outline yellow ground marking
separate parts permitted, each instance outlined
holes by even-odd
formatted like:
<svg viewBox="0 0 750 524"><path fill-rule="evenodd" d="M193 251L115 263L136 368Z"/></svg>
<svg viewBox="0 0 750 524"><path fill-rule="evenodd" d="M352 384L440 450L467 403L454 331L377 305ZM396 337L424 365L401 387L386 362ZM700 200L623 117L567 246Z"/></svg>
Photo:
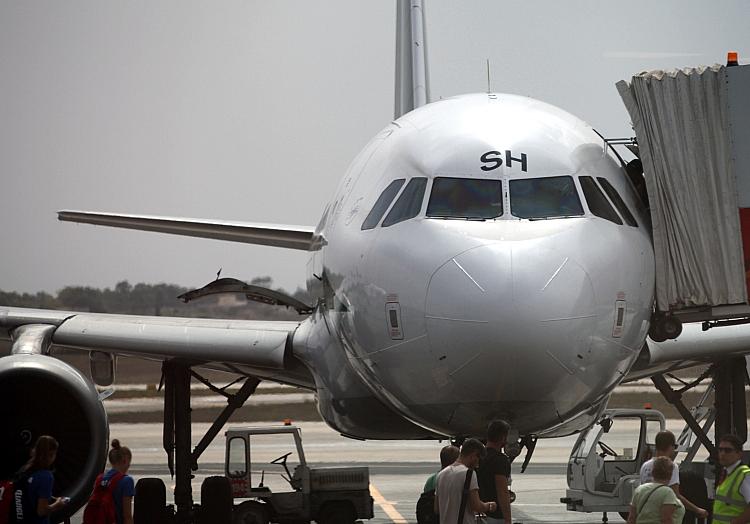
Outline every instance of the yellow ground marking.
<svg viewBox="0 0 750 524"><path fill-rule="evenodd" d="M396 510L392 503L386 500L376 487L371 482L370 487L370 491L375 503L378 504L394 524L407 524L407 520Z"/></svg>

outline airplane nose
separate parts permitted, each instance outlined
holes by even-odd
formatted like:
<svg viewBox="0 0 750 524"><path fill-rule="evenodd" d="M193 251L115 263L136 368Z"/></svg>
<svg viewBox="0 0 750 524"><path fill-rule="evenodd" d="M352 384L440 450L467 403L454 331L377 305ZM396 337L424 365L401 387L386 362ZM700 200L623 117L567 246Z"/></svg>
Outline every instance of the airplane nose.
<svg viewBox="0 0 750 524"><path fill-rule="evenodd" d="M438 363L432 374L437 386L449 391L460 387L464 398L475 396L477 400L501 402L536 402L559 393L561 387L570 388L571 381L564 380L584 368L589 358L588 349L595 326L595 300L593 286L585 269L570 256L557 250L527 242L509 242L481 246L456 255L444 263L432 276L427 292L425 314L430 347Z"/></svg>

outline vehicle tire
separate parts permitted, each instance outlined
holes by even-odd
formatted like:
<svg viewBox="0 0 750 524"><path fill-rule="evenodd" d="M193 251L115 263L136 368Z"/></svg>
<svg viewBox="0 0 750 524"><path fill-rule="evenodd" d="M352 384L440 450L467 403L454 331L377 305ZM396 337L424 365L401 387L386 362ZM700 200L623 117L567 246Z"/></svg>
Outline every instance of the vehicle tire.
<svg viewBox="0 0 750 524"><path fill-rule="evenodd" d="M231 486L229 479L223 476L210 476L205 479L201 486L201 507L198 518L198 524L232 524L232 518L233 500Z"/></svg>
<svg viewBox="0 0 750 524"><path fill-rule="evenodd" d="M324 505L316 519L317 524L353 524L356 520L356 515L354 509L350 503L342 502L331 502Z"/></svg>
<svg viewBox="0 0 750 524"><path fill-rule="evenodd" d="M232 514L232 524L269 524L270 516L268 511L264 504L254 501L246 501L235 507Z"/></svg>
<svg viewBox="0 0 750 524"><path fill-rule="evenodd" d="M706 509L710 511L711 507L705 482L701 475L693 471L680 471L680 493L691 502L700 508ZM696 514L686 510L683 520L683 524L700 522Z"/></svg>
<svg viewBox="0 0 750 524"><path fill-rule="evenodd" d="M140 478L135 486L134 509L134 524L167 524L166 498L166 488L164 482L158 478Z"/></svg>

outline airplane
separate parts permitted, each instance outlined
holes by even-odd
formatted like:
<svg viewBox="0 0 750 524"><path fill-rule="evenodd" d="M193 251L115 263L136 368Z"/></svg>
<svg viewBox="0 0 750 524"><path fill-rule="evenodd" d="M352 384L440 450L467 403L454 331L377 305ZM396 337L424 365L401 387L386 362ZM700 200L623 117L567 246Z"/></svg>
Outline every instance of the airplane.
<svg viewBox="0 0 750 524"><path fill-rule="evenodd" d="M492 92L468 94L431 102L421 0L398 1L396 118L376 135L353 161L316 227L61 210L59 220L308 251L307 288L315 302L309 304L232 279L220 279L188 294L187 301L222 292L241 293L255 300L291 306L310 316L297 322L149 317L0 307L0 338L11 342L11 355L0 358L0 414L6 425L0 442L5 470L20 466L22 449L41 433L55 434L67 451L57 468L57 483L72 500L68 514L84 504L94 478L104 465L108 428L101 396L94 385L109 386L114 378L114 355L160 360L165 363L165 445L170 463L176 462L178 511L187 511L190 468L198 461L189 448L189 382L192 371L203 368L227 371L247 378L236 401L246 399L262 379L314 390L321 418L342 434L357 439L437 439L482 435L489 420L502 417L513 425L513 443L533 449L536 439L567 435L589 427L600 416L613 389L622 382L705 361L745 355L750 330L740 325L702 333L699 325L686 324L679 338L658 342L648 339L654 305L654 257L648 212L615 152L590 125L561 109L527 97ZM90 351L93 382L50 354L57 347Z"/></svg>

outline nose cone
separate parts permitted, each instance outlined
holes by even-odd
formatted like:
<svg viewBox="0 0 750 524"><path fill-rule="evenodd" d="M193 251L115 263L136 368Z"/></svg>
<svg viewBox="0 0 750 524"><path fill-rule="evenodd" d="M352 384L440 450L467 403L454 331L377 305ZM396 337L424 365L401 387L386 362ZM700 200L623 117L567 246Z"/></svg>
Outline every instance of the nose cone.
<svg viewBox="0 0 750 524"><path fill-rule="evenodd" d="M543 417L549 424L556 416L556 396L572 394L578 380L573 377L587 362L591 335L595 328L595 299L592 283L584 268L567 254L526 241L491 244L468 250L448 260L433 274L427 292L425 312L430 348L438 363L432 377L440 389L464 399L465 403L457 411L470 412L472 403L485 414L494 409L496 415L514 419L516 424L532 428Z"/></svg>

